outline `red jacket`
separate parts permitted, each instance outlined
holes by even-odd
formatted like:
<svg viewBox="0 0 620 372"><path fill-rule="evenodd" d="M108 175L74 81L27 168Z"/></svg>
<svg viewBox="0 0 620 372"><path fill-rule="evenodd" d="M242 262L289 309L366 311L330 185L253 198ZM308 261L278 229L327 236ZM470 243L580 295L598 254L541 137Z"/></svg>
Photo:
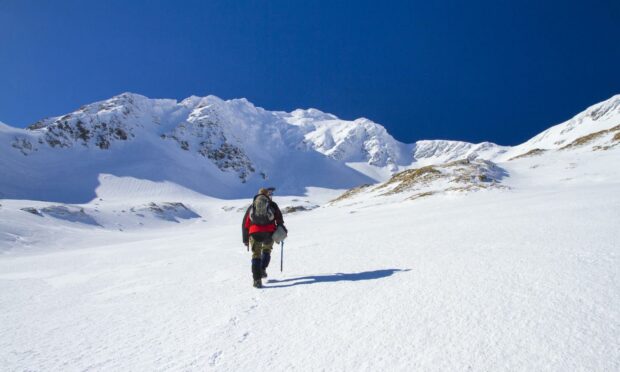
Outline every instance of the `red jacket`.
<svg viewBox="0 0 620 372"><path fill-rule="evenodd" d="M257 225L252 223L248 212L246 214L245 222L244 227L249 230L247 231L250 235L255 233L264 232L275 232L277 227L275 219L274 220L271 224L265 225Z"/></svg>
<svg viewBox="0 0 620 372"><path fill-rule="evenodd" d="M274 222L267 225L259 225L253 224L250 218L249 213L251 206L247 209L243 219L242 226L242 235L243 243L247 244L249 240L249 235L259 233L274 233L279 225L284 225L283 217L281 212L278 206L275 202L271 201L270 205L274 212Z"/></svg>

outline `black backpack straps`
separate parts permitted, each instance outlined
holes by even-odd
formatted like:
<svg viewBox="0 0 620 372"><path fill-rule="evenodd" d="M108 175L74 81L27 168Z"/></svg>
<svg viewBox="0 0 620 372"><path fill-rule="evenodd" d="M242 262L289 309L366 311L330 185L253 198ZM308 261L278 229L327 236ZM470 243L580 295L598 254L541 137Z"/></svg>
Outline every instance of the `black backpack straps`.
<svg viewBox="0 0 620 372"><path fill-rule="evenodd" d="M278 205L275 202L271 201L271 207L273 208L275 217L275 221L277 225L282 225L284 224L283 217L281 210L280 210Z"/></svg>

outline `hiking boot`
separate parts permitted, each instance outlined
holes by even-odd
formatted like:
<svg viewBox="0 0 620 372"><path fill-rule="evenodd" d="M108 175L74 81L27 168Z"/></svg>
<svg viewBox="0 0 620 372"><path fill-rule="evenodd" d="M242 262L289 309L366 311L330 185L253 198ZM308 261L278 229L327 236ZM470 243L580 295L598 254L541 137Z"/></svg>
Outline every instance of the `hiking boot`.
<svg viewBox="0 0 620 372"><path fill-rule="evenodd" d="M253 285L253 287L258 288L262 288L262 283L260 279L256 280L254 280Z"/></svg>
<svg viewBox="0 0 620 372"><path fill-rule="evenodd" d="M262 278L267 278L268 276L267 271L266 273L266 269L263 269L261 275Z"/></svg>

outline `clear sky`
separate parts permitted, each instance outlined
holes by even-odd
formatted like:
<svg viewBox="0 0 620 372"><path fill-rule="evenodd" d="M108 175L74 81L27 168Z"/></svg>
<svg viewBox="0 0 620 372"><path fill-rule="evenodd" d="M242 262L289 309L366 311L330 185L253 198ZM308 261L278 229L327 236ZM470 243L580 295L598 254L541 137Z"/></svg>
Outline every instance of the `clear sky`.
<svg viewBox="0 0 620 372"><path fill-rule="evenodd" d="M21 128L43 117L65 114L85 104L128 91L154 98L177 98L211 94L224 98L246 97L256 105L273 111L314 107L346 119L366 117L384 125L399 141L410 142L420 139L451 139L475 142L487 140L506 145L518 144L552 125L568 119L586 107L620 93L620 0L506 1L500 0L476 1L340 1L254 0L190 1L76 0L64 1L0 0L0 121Z"/></svg>

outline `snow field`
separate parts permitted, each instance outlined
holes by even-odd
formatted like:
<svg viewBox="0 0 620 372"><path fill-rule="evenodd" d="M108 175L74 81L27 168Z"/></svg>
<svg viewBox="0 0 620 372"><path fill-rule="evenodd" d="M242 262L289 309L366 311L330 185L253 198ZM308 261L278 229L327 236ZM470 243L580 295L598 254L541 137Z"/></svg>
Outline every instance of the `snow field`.
<svg viewBox="0 0 620 372"><path fill-rule="evenodd" d="M67 118L91 120L95 130L100 120L118 112L118 124L130 137L114 142L108 152L92 144L99 137L66 137L68 148L52 148L41 142L46 126L33 133L0 124L0 166L8 176L0 181L0 371L198 370L345 371L475 370L620 371L620 185L618 132L619 95L609 99L515 147L445 141L421 141L408 145L395 141L382 127L363 118L351 123L313 109L287 113L263 111L244 100L221 101L216 97L192 97L180 102L124 94L74 112ZM313 209L284 216L290 233L285 246L284 272L279 272L280 249L276 246L264 290L251 288L250 255L241 243L240 224L248 199L265 181L279 188L279 206ZM491 159L501 168L500 188L463 192L419 182L419 189L382 196L364 190L343 202L329 203L351 185L387 180L394 171L476 156ZM233 160L253 159L257 173L241 185L237 167L229 169L182 147L224 139L241 150ZM276 144L275 159L259 151L262 140L248 142L235 133L264 133L267 142ZM422 197L406 201L415 190ZM454 186L448 178L440 186Z"/></svg>
<svg viewBox="0 0 620 372"><path fill-rule="evenodd" d="M302 370L617 370L619 366L620 303L618 209L617 184L590 185L586 194L579 186L549 191L494 191L461 196L448 195L370 208L330 207L285 216L291 234L285 245L284 273L279 273L279 248L275 248L265 289L252 289L248 254L240 242L240 212L221 212L220 224L189 222L165 230L128 232L131 241L106 244L104 236L74 235L73 249L26 255L8 253L0 259L0 363L8 370Z"/></svg>

